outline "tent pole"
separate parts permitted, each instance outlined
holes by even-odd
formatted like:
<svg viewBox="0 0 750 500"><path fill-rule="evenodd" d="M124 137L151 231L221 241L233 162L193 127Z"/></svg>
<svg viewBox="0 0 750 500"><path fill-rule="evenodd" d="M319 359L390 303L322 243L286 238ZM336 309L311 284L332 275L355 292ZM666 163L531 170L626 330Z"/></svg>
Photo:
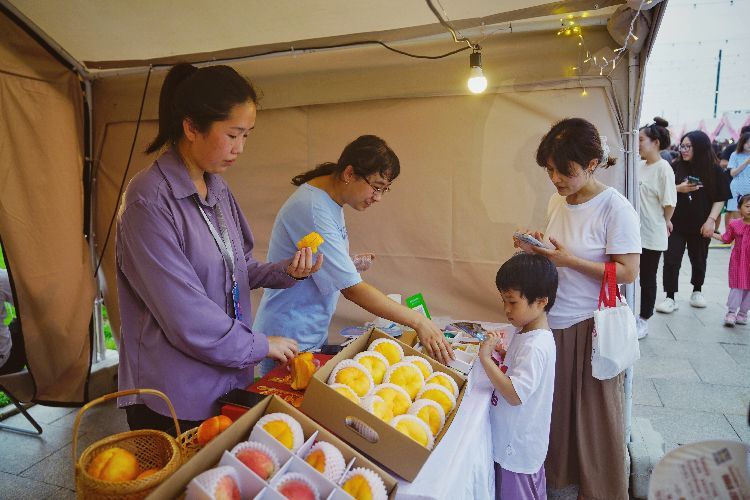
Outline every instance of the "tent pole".
<svg viewBox="0 0 750 500"><path fill-rule="evenodd" d="M638 148L638 135L637 122L639 118L640 110L635 108L640 105L637 98L639 83L639 56L628 50L628 88L627 129L623 135L626 152L626 196L638 213L639 209L639 194L637 174ZM625 445L631 441L633 385L633 366L625 370L624 387L624 410ZM635 284L636 283L626 285L625 290L626 299L634 314L638 314L635 305Z"/></svg>
<svg viewBox="0 0 750 500"><path fill-rule="evenodd" d="M17 22L33 36L37 38L46 48L68 64L70 68L78 74L82 80L86 81L91 79L91 75L79 61L78 61L52 38L37 25L16 8L9 0L0 0L0 6L14 17Z"/></svg>
<svg viewBox="0 0 750 500"><path fill-rule="evenodd" d="M88 222L88 243L92 269L96 269L97 265L96 233L95 218L96 205L95 201L96 169L93 163L93 100L91 79L83 80L84 96L86 104L87 121L88 127L84 133L87 135L85 157L89 171L89 181L85 187L89 201ZM104 336L102 306L103 306L102 291L105 285L103 271L100 269L95 277L97 284L97 293L93 307L93 334L94 338L93 349L93 364L103 361L106 356L106 349Z"/></svg>

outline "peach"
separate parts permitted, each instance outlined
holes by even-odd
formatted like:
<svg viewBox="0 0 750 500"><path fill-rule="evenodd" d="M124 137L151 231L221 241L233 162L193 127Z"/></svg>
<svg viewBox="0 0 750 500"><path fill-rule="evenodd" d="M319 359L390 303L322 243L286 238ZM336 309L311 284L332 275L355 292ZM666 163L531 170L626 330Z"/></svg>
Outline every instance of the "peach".
<svg viewBox="0 0 750 500"><path fill-rule="evenodd" d="M319 449L309 453L305 460L311 466L318 471L322 473L325 471L326 460L324 451Z"/></svg>
<svg viewBox="0 0 750 500"><path fill-rule="evenodd" d="M222 414L217 416L211 417L202 422L198 429L197 436L199 445L203 446L205 445L232 424L232 420Z"/></svg>
<svg viewBox="0 0 750 500"><path fill-rule="evenodd" d="M141 472L136 478L137 479L143 479L153 475L159 472L162 469L155 468L151 468L153 469L148 469Z"/></svg>
<svg viewBox="0 0 750 500"><path fill-rule="evenodd" d="M90 463L87 469L87 473L93 477L102 481L117 482L129 481L135 479L138 475L139 468L136 457L130 452L117 446L106 450L97 455Z"/></svg>
<svg viewBox="0 0 750 500"><path fill-rule="evenodd" d="M358 500L372 500L372 491L370 485L367 480L363 475L355 475L349 479L343 484L342 489L354 498Z"/></svg>
<svg viewBox="0 0 750 500"><path fill-rule="evenodd" d="M357 500L387 500L387 493L385 487L381 478L371 470L360 467L352 470L346 475L342 489Z"/></svg>
<svg viewBox="0 0 750 500"><path fill-rule="evenodd" d="M275 470L275 467L272 459L266 453L259 449L247 448L236 453L236 458L258 475L261 479L266 480L271 477Z"/></svg>
<svg viewBox="0 0 750 500"><path fill-rule="evenodd" d="M278 492L288 499L293 500L315 500L316 497L314 493L310 488L309 485L302 481L296 480L285 481L278 489Z"/></svg>
<svg viewBox="0 0 750 500"><path fill-rule="evenodd" d="M214 500L241 500L240 492L237 484L233 478L229 476L222 476L217 482L215 487L214 496Z"/></svg>

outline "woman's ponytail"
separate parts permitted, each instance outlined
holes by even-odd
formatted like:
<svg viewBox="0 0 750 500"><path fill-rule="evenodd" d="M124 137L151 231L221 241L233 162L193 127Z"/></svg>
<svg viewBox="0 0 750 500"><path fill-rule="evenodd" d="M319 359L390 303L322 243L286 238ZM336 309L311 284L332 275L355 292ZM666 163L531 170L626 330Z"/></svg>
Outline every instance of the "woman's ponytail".
<svg viewBox="0 0 750 500"><path fill-rule="evenodd" d="M319 165L313 169L298 175L292 178L292 185L299 186L315 178L328 175L338 170L338 164L331 162L326 162Z"/></svg>
<svg viewBox="0 0 750 500"><path fill-rule="evenodd" d="M178 127L182 127L182 117L178 117L175 111L174 100L175 95L180 84L194 74L198 69L190 64L186 63L180 63L171 68L165 79L160 92L159 105L159 120L158 133L156 137L149 145L146 150L147 155L160 150L162 147L175 141L180 135L179 131L175 130Z"/></svg>
<svg viewBox="0 0 750 500"><path fill-rule="evenodd" d="M355 175L365 179L369 176L379 174L386 180L392 182L400 174L400 161L396 155L383 139L373 135L362 135L347 145L336 163L330 162L322 163L315 168L292 178L292 184L299 186L317 177L333 174L341 175L347 167L351 166Z"/></svg>

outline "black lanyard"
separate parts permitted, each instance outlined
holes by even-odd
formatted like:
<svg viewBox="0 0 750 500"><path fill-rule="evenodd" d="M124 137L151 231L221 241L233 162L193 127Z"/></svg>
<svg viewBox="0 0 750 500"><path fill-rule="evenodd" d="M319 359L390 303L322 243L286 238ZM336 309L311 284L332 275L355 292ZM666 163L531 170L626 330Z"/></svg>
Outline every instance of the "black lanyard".
<svg viewBox="0 0 750 500"><path fill-rule="evenodd" d="M229 236L228 230L223 213L218 203L215 206L221 236L206 214L199 200L197 195L195 195L196 204L216 243L229 270L233 284L231 292L236 319L242 321L243 318L239 300L239 289L235 275L235 263L232 242Z"/></svg>

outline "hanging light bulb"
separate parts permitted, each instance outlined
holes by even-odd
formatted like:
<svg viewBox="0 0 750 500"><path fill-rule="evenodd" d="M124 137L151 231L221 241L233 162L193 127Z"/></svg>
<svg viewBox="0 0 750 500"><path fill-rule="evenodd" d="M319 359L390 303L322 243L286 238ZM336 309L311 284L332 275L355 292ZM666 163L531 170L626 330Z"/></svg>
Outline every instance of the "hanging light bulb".
<svg viewBox="0 0 750 500"><path fill-rule="evenodd" d="M484 92L487 87L487 80L483 74L481 60L481 52L476 50L470 54L470 69L471 67L469 78L467 84L470 91L476 94Z"/></svg>

